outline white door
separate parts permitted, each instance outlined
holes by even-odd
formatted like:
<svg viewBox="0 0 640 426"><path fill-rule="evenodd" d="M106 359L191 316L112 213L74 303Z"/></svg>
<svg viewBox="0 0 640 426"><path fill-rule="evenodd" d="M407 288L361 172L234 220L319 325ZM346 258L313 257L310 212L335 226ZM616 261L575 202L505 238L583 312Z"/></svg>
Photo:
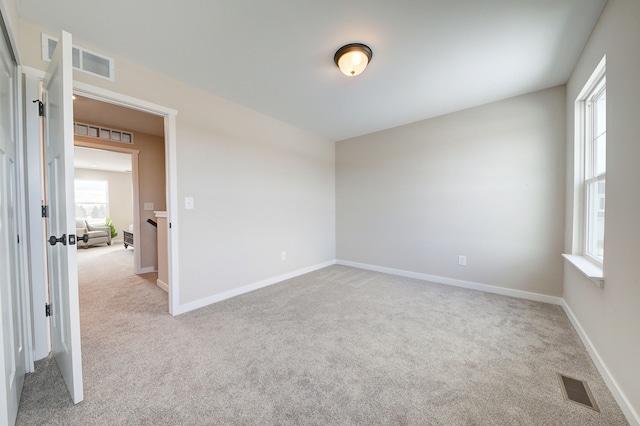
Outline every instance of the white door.
<svg viewBox="0 0 640 426"><path fill-rule="evenodd" d="M16 67L4 37L0 36L0 310L0 340L2 347L0 354L0 366L2 370L3 378L0 383L0 424L14 424L25 373L25 349L23 305L20 277L18 266L18 240L16 182L17 184L15 116L16 108L15 97Z"/></svg>
<svg viewBox="0 0 640 426"><path fill-rule="evenodd" d="M51 299L52 348L56 361L75 404L83 400L80 328L76 245L75 241L73 145L73 106L72 45L71 34L63 31L53 55L44 81L45 115L45 174L46 198L49 209L49 216L47 222L47 233L56 245L47 244L49 260L49 276Z"/></svg>

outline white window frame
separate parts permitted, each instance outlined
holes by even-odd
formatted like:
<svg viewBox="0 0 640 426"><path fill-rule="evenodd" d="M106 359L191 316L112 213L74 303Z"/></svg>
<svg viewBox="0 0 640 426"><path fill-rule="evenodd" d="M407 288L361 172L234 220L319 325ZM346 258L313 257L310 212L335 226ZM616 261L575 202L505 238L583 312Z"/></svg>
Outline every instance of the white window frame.
<svg viewBox="0 0 640 426"><path fill-rule="evenodd" d="M597 114L595 106L599 100L606 96L606 75L603 75L596 83L594 87L587 93L586 99L582 101L585 127L583 140L585 157L583 192L584 190L584 202L583 206L584 226L583 255L596 264L602 266L604 257L604 247L598 247L598 243L604 244L604 237L599 242L597 237L599 227L604 228L605 197L606 173L606 165L603 171L598 170L597 161L597 138L601 136L596 133ZM606 126L605 125L604 135L606 139ZM597 225L599 221L603 221L601 225ZM600 186L604 189L599 191Z"/></svg>
<svg viewBox="0 0 640 426"><path fill-rule="evenodd" d="M575 188L577 192L574 203L575 212L574 217L578 225L573 228L578 234L574 241L574 254L577 250L585 258L602 269L604 262L604 256L600 257L590 251L591 234L594 230L593 219L598 220L589 215L590 188L594 185L605 184L606 180L606 170L598 174L595 173L596 169L595 143L594 121L592 104L606 92L606 58L604 56L578 96L575 103L575 146L576 154L575 158L576 176L578 184ZM600 199L594 200L599 203Z"/></svg>

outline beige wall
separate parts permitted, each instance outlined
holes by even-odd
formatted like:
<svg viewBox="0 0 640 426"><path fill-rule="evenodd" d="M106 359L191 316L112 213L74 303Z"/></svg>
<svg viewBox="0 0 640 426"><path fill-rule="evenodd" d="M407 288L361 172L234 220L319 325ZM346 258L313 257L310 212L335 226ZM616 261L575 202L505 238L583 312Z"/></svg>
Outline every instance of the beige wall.
<svg viewBox="0 0 640 426"><path fill-rule="evenodd" d="M565 97L564 86L535 93L340 142L336 149L337 203L337 259L555 296L562 295L562 262L560 256L563 246ZM458 266L458 255L467 255L467 267Z"/></svg>
<svg viewBox="0 0 640 426"><path fill-rule="evenodd" d="M187 304L261 281L333 260L335 256L335 207L334 143L222 99L116 56L114 83L76 71L77 80L177 110L177 154L178 218L172 218L179 233L179 304ZM47 64L40 59L40 29L29 23L20 21L19 44L23 65L43 70ZM193 196L195 209L184 210L185 196ZM287 260L283 262L279 254L287 251ZM74 44L83 46L82 40L74 40Z"/></svg>
<svg viewBox="0 0 640 426"><path fill-rule="evenodd" d="M109 215L118 233L114 240L116 242L121 242L123 238L122 230L128 230L129 224L133 223L132 184L132 177L131 173L109 171L77 168L75 170L75 179L94 180L104 180L108 181L109 200Z"/></svg>
<svg viewBox="0 0 640 426"><path fill-rule="evenodd" d="M609 0L595 29L567 85L567 222L565 242L565 250L578 252L579 248L572 246L573 234L571 205L574 193L573 183L574 105L576 97L599 62L606 54L607 98L607 159L604 288L598 288L567 263L565 267L564 286L564 298L608 370L635 411L636 421L640 421L640 325L640 195L638 187L640 180L640 69L640 2L635 0Z"/></svg>
<svg viewBox="0 0 640 426"><path fill-rule="evenodd" d="M133 144L126 144L95 138L75 135L76 141L87 142L104 146L139 150L138 161L139 197L140 225L140 236L134 236L134 247L140 248L140 268L157 268L157 229L147 223L147 219L155 220L154 210L159 211L166 210L165 155L164 138L140 132L133 132ZM123 234L121 229L127 229L131 222L124 224L117 224L119 235ZM144 210L144 203L154 203L153 210ZM99 125L102 123L85 123L88 124Z"/></svg>

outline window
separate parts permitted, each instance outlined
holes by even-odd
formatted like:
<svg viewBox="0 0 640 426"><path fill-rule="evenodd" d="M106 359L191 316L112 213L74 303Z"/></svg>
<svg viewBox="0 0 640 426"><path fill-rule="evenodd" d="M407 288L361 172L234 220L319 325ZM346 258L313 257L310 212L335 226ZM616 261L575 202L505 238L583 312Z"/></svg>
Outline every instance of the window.
<svg viewBox="0 0 640 426"><path fill-rule="evenodd" d="M97 225L100 224L104 225L109 214L108 195L108 181L104 180L89 180L75 179L74 183L75 187L75 200L76 218L86 219L91 224Z"/></svg>
<svg viewBox="0 0 640 426"><path fill-rule="evenodd" d="M604 258L604 242L606 167L606 87L605 64L603 59L580 95L576 104L576 111L581 127L578 132L582 152L583 166L582 188L583 192L582 205L582 217L584 229L583 244L583 256L602 266Z"/></svg>

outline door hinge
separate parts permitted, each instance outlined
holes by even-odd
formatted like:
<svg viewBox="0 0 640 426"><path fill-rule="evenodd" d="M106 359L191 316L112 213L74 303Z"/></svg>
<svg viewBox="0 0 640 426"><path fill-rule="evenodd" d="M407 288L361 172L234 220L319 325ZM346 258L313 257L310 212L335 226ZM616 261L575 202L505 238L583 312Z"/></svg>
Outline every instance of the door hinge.
<svg viewBox="0 0 640 426"><path fill-rule="evenodd" d="M42 217L45 218L49 217L48 210L48 206L46 205L42 205L41 210Z"/></svg>
<svg viewBox="0 0 640 426"><path fill-rule="evenodd" d="M50 317L51 315L51 305L47 303L45 305L45 315L46 317Z"/></svg>
<svg viewBox="0 0 640 426"><path fill-rule="evenodd" d="M44 106L43 102L37 99L32 102L34 103L38 103L38 112L40 117L43 117L44 115Z"/></svg>

